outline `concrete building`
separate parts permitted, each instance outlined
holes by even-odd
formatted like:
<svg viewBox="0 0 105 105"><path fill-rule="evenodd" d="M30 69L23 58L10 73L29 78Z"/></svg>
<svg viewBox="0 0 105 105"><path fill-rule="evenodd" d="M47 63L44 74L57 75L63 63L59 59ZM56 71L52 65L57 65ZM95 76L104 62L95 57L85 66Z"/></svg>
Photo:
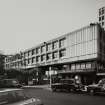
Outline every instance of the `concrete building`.
<svg viewBox="0 0 105 105"><path fill-rule="evenodd" d="M97 79L100 78L105 75L105 33L103 29L98 23L95 24L91 23L91 24L87 26L72 32L66 34L62 36L51 40L40 44L40 45L34 47L21 52L18 54L14 54L13 56L9 56L5 58L5 69L8 70L12 69L23 70L27 71L25 70L32 71L30 70L36 71L35 76L36 80L41 82L49 78L51 74L56 74L58 73L62 75L62 78L79 78L83 84L89 84L91 83Z"/></svg>
<svg viewBox="0 0 105 105"><path fill-rule="evenodd" d="M103 7L99 9L99 21L100 25L104 28L105 31L105 7Z"/></svg>
<svg viewBox="0 0 105 105"><path fill-rule="evenodd" d="M5 56L3 52L1 50L0 53L0 76L1 78L4 74L4 66L5 64L4 65L5 61L4 63L5 59Z"/></svg>

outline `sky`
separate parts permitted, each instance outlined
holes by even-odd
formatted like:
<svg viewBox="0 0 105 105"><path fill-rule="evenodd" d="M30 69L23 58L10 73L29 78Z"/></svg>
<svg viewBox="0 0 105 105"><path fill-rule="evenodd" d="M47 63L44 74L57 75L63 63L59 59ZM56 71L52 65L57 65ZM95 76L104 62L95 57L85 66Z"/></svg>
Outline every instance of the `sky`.
<svg viewBox="0 0 105 105"><path fill-rule="evenodd" d="M39 44L60 36L73 31L77 29L81 28L93 22L97 22L98 20L98 9L103 6L105 6L105 0L0 0L0 50L6 54L12 54L17 53L26 49L31 48L38 45Z"/></svg>

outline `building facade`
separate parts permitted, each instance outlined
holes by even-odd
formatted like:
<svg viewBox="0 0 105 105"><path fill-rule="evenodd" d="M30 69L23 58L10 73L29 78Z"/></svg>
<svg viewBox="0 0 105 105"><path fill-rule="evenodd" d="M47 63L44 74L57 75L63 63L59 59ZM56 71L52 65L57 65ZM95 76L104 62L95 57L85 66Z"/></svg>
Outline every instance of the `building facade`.
<svg viewBox="0 0 105 105"><path fill-rule="evenodd" d="M4 70L5 66L4 68L5 62L5 56L1 50L0 52L0 76L1 78L4 74Z"/></svg>
<svg viewBox="0 0 105 105"><path fill-rule="evenodd" d="M105 31L105 7L103 7L99 9L99 21L100 25L104 28Z"/></svg>
<svg viewBox="0 0 105 105"><path fill-rule="evenodd" d="M105 60L105 33L103 29L100 25L96 23L97 24L91 24L87 26L70 33L66 34L62 36L43 43L37 46L26 50L12 56L9 56L5 58L5 69L8 70L12 69L23 70L27 71L25 70L32 71L30 70L36 71L35 76L35 77L37 80L38 81L42 81L48 79L46 78L50 78L50 75L54 74L58 74L57 73L62 75L62 78L78 78L84 84L89 84L96 80L97 78L103 76L103 75L105 71L105 64L104 66Z"/></svg>

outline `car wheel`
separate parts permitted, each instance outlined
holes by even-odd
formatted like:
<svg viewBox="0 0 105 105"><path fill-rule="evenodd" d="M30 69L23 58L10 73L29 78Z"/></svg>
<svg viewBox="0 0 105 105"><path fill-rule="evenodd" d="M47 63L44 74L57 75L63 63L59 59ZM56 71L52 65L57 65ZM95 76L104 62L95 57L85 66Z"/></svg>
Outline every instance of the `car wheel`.
<svg viewBox="0 0 105 105"><path fill-rule="evenodd" d="M94 95L95 93L93 89L89 89L91 90L89 91L90 95Z"/></svg>
<svg viewBox="0 0 105 105"><path fill-rule="evenodd" d="M70 92L74 92L74 88L73 90L71 87Z"/></svg>
<svg viewBox="0 0 105 105"><path fill-rule="evenodd" d="M52 88L52 91L55 92L56 90L56 88Z"/></svg>

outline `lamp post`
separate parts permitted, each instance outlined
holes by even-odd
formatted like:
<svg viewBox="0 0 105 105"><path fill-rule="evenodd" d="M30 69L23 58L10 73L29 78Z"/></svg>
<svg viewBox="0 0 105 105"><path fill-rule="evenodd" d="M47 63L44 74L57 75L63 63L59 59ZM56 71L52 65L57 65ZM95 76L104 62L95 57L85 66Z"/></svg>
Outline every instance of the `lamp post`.
<svg viewBox="0 0 105 105"><path fill-rule="evenodd" d="M51 70L52 72L51 67L49 67L49 71L50 81L50 88L52 84L52 77L51 74L52 76Z"/></svg>

